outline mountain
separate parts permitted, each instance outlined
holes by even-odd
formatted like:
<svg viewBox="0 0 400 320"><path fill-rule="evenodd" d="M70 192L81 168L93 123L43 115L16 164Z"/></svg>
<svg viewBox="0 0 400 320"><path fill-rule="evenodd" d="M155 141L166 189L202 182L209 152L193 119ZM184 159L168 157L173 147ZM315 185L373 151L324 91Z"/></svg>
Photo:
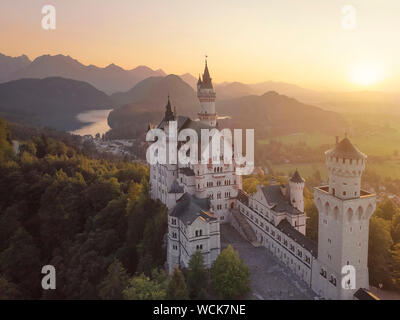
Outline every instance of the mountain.
<svg viewBox="0 0 400 320"><path fill-rule="evenodd" d="M196 117L199 107L199 103L195 92L191 86L182 80L179 76L173 75L169 75L165 77L154 77L148 78L140 82L130 90L126 92L113 94L111 97L116 107L110 114L108 118L108 122L111 128L119 130L124 130L132 134L140 133L145 131L149 122L157 123L161 120L167 100L169 94L173 107L176 107L179 114Z"/></svg>
<svg viewBox="0 0 400 320"><path fill-rule="evenodd" d="M43 79L22 79L0 84L0 113L9 120L36 126L47 126L62 130L72 130L79 127L79 123L76 119L77 114L88 110L105 109L109 109L112 103L107 95L87 83L79 81L57 77L52 77Z"/></svg>
<svg viewBox="0 0 400 320"><path fill-rule="evenodd" d="M249 85L238 82L230 82L228 83L216 84L215 87L218 99L224 100L225 99L229 99L255 94L261 94L255 90ZM262 92L263 93L266 91Z"/></svg>
<svg viewBox="0 0 400 320"><path fill-rule="evenodd" d="M197 86L198 78L195 77L189 73L184 73L186 74L180 75L180 78L187 83L195 90L197 90Z"/></svg>
<svg viewBox="0 0 400 320"><path fill-rule="evenodd" d="M0 53L0 82L3 82L8 81L9 77L14 73L19 70L28 66L31 62L27 56L23 55L18 57L14 57L6 56Z"/></svg>
<svg viewBox="0 0 400 320"><path fill-rule="evenodd" d="M124 91L129 89L142 80L151 76L165 76L165 73L160 69L155 71L145 66L140 66L131 70L126 70L114 64L110 64L108 67L102 68L92 65L86 66L69 56L61 55L44 55L37 58L27 65L21 67L9 74L8 78L3 81L27 78L35 78L60 77L78 80L88 82L100 90L110 94L119 91Z"/></svg>
<svg viewBox="0 0 400 320"><path fill-rule="evenodd" d="M345 126L345 122L341 115L330 111L326 111L320 108L302 103L292 98L271 91L259 96L253 95L232 99L218 101L216 106L219 115L229 115L232 120L224 120L224 125L235 128L253 128L258 139L273 135L291 134L302 132L321 132L329 134L334 134L342 131Z"/></svg>
<svg viewBox="0 0 400 320"><path fill-rule="evenodd" d="M219 122L221 127L240 128L254 128L258 140L272 135L289 134L303 132L319 132L331 134L342 132L345 127L344 119L339 114L310 105L305 104L286 96L273 92L268 92L262 95L250 95L233 99L217 100L216 105L217 112L220 116ZM110 137L130 137L144 134L149 122L156 124L162 119L166 102L166 95L170 93L172 105L177 106L178 114L188 116L196 120L199 107L199 103L193 89L178 77L173 75L162 78L149 78L141 82L128 92L123 94L115 94L111 98L121 104L131 102L113 110L109 115L108 122L111 128ZM228 87L238 86L234 84ZM244 88L240 84L238 88Z"/></svg>

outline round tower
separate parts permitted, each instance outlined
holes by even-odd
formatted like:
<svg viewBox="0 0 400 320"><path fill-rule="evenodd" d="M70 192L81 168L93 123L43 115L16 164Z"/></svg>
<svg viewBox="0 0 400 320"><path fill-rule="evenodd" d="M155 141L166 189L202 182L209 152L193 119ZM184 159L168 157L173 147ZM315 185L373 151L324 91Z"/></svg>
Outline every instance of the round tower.
<svg viewBox="0 0 400 320"><path fill-rule="evenodd" d="M328 299L352 299L355 292L360 288L369 288L368 265L369 220L376 207L376 196L361 189L361 177L365 168L366 156L354 147L346 136L342 141L336 140L336 145L326 152L326 163L329 174L329 186L314 187L314 201L318 211L318 259L313 270L313 276L312 287L315 292Z"/></svg>
<svg viewBox="0 0 400 320"><path fill-rule="evenodd" d="M200 111L198 114L200 121L209 125L210 126L215 127L217 124L217 118L215 106L216 94L213 87L212 83L212 79L210 76L207 64L207 59L205 63L205 68L202 79L199 75L197 86L197 95L200 102Z"/></svg>
<svg viewBox="0 0 400 320"><path fill-rule="evenodd" d="M304 200L303 193L305 180L301 177L298 171L296 170L292 177L291 177L289 181L290 201L291 205L299 210L299 211L304 212Z"/></svg>
<svg viewBox="0 0 400 320"><path fill-rule="evenodd" d="M341 199L350 199L360 197L361 181L361 177L365 167L365 160L368 157L353 146L346 136L340 143L337 138L335 147L327 151L326 152L326 163L329 174L329 193Z"/></svg>

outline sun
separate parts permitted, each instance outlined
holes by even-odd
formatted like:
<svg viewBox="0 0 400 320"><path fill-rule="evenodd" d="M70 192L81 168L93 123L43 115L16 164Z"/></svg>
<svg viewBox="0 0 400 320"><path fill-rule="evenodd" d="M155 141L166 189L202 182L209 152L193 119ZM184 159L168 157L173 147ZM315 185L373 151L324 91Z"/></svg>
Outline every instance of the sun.
<svg viewBox="0 0 400 320"><path fill-rule="evenodd" d="M363 62L365 63L360 63L354 66L351 71L350 76L351 81L356 84L360 86L370 86L379 83L383 78L383 72L382 68L379 64L371 62Z"/></svg>

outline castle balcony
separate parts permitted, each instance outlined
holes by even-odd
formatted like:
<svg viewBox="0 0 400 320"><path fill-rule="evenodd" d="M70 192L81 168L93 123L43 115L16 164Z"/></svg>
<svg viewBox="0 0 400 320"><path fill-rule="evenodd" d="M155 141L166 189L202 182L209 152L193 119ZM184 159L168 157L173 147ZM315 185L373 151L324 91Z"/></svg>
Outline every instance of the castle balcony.
<svg viewBox="0 0 400 320"><path fill-rule="evenodd" d="M342 199L345 200L352 200L360 198L364 198L375 197L376 195L372 193L368 192L364 190L360 190L360 196L358 197L347 199ZM324 194L330 194L329 190L329 186L318 186L320 187L315 187L314 189L323 193Z"/></svg>

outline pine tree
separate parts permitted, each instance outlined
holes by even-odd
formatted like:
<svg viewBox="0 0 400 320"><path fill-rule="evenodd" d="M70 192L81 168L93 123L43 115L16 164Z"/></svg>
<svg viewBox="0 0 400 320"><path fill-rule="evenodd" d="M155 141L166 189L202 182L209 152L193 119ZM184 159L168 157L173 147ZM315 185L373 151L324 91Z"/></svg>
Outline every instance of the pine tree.
<svg viewBox="0 0 400 320"><path fill-rule="evenodd" d="M189 298L188 292L186 284L185 279L182 272L178 269L180 268L175 267L173 274L168 286L167 293L167 298L171 300L188 300Z"/></svg>
<svg viewBox="0 0 400 320"><path fill-rule="evenodd" d="M119 300L123 299L122 291L127 287L129 278L127 273L122 264L116 258L113 263L112 262L108 268L108 274L103 281L100 286L99 295L103 300Z"/></svg>

